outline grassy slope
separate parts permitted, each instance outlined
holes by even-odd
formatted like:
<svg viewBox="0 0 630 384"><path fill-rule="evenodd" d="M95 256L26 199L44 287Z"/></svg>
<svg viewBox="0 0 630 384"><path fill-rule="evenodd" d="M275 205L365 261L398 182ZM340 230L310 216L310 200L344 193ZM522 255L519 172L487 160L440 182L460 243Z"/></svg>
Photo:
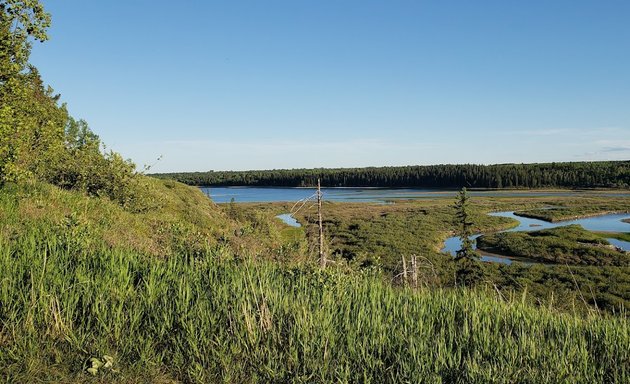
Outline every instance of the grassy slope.
<svg viewBox="0 0 630 384"><path fill-rule="evenodd" d="M479 291L414 291L395 289L371 274L345 274L332 270L324 273L306 268L287 268L263 262L236 261L216 252L200 257L183 254L160 258L105 248L88 253L57 238L54 232L25 233L9 242L0 239L0 320L0 378L8 382L166 382L370 382L485 383L489 382L624 383L629 379L630 339L628 318L579 318L525 305L514 299L499 300ZM112 368L101 367L93 378L86 371L90 358L102 358L105 354L114 358Z"/></svg>
<svg viewBox="0 0 630 384"><path fill-rule="evenodd" d="M165 256L175 253L182 247L199 251L215 246L220 239L229 235L234 223L198 190L173 181L164 181L142 177L145 204L140 212L132 212L122 209L119 205L102 198L88 197L80 193L61 189L45 183L13 184L0 189L0 234L6 239L14 238L35 228L55 230L59 235L72 237L88 250L93 245L97 247L101 245L101 241L113 248L133 250L155 256Z"/></svg>

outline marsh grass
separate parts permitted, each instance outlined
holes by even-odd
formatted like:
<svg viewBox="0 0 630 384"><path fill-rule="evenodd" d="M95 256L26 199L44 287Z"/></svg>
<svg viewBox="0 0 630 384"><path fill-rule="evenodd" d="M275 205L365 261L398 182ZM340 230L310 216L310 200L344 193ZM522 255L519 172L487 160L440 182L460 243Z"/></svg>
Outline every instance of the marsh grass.
<svg viewBox="0 0 630 384"><path fill-rule="evenodd" d="M628 242L630 242L630 232L594 232L595 234L601 238L612 238Z"/></svg>
<svg viewBox="0 0 630 384"><path fill-rule="evenodd" d="M450 256L439 252L446 237L453 235L454 221L453 199L449 197L408 201L397 201L393 204L337 203L325 202L324 207L324 232L329 258L333 259L336 266L345 265L356 270L364 268L380 268L389 279L402 273L401 257L413 254L422 256L425 265L419 270L421 285L433 288L455 287L458 283L455 278L456 267ZM600 265L596 267L572 265L567 267L563 260L561 264L530 266L515 263L511 265L498 265L494 263L481 263L484 272L483 285L499 289L503 295L526 294L528 301L533 304L573 313L577 310L581 312L602 311L613 314L625 311L630 306L630 270L627 266ZM518 221L507 218L486 215L490 212L512 210L530 210L537 207L572 206L579 208L581 203L603 205L629 205L630 199L604 196L585 198L576 202L574 197L496 197L474 198L471 205L476 231L487 233L516 226ZM284 203L237 204L244 213L260 213L271 221L281 222L274 216L290 211L291 205ZM306 211L297 215L312 251L311 259L316 259L317 242L316 217L312 212ZM292 258L303 261L305 255L293 252Z"/></svg>
<svg viewBox="0 0 630 384"><path fill-rule="evenodd" d="M531 307L517 298L500 299L487 293L467 290L414 291L394 288L369 272L346 274L333 269L323 272L309 266L290 268L264 262L236 261L225 249L194 257L184 252L167 258L146 257L133 251L115 250L104 246L88 253L43 227L10 240L0 239L0 378L5 382L63 381L132 382L172 380L186 382L401 382L456 383L627 382L630 374L630 325L626 316L584 318ZM98 369L94 377L88 371L91 358L102 359L105 355L113 357L112 369Z"/></svg>
<svg viewBox="0 0 630 384"><path fill-rule="evenodd" d="M514 213L520 216L527 217L553 222L576 219L600 215L610 213L630 213L628 206L628 199L619 197L592 197L583 196L572 199L558 200L548 207L520 210Z"/></svg>
<svg viewBox="0 0 630 384"><path fill-rule="evenodd" d="M578 224L527 232L506 232L483 235L477 239L477 244L480 249L501 254L523 257L550 263L578 265L597 265L601 266L612 265L623 267L630 267L630 254L615 249L600 235L586 230Z"/></svg>

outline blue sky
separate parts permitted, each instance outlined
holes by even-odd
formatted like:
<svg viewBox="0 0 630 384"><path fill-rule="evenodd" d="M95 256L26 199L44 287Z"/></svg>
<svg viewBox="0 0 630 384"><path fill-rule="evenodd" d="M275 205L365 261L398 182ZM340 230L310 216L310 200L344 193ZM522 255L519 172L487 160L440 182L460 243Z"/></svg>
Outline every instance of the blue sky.
<svg viewBox="0 0 630 384"><path fill-rule="evenodd" d="M109 147L134 160L140 167L164 156L151 170L156 172L458 163L495 163L630 159L630 1L346 1L342 0L242 1L119 1L43 0L53 19L49 42L34 45L32 60L48 83L60 94L75 117L84 118Z"/></svg>

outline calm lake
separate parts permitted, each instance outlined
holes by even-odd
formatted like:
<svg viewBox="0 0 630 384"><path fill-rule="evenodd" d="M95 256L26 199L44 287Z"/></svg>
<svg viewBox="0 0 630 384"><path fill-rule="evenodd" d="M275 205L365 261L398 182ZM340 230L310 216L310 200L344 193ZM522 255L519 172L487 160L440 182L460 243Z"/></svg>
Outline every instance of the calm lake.
<svg viewBox="0 0 630 384"><path fill-rule="evenodd" d="M347 202L376 202L385 203L392 200L409 199L416 199L454 196L460 191L443 189L417 189L369 188L322 188L323 198L328 201ZM236 202L267 202L296 201L312 196L315 192L314 188L248 187L200 187L200 189L216 203L227 203L232 199ZM571 196L586 194L594 196L630 197L630 192L617 192L607 193L587 191L550 191L486 190L474 190L469 192L470 196L502 197L522 197Z"/></svg>

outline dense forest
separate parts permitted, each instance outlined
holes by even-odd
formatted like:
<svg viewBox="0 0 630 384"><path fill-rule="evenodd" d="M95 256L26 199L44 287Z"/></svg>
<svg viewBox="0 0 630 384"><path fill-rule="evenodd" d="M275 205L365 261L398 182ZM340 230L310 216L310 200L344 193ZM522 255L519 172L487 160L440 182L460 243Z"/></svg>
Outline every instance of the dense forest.
<svg viewBox="0 0 630 384"><path fill-rule="evenodd" d="M155 174L161 178L172 178L190 185L227 186L268 186L301 187L314 186L320 177L323 186L334 187L380 187L475 188L626 188L630 186L630 161L604 161L600 162L577 162L520 164L474 165L476 164L383 167L319 169L266 170L252 171L216 171Z"/></svg>

